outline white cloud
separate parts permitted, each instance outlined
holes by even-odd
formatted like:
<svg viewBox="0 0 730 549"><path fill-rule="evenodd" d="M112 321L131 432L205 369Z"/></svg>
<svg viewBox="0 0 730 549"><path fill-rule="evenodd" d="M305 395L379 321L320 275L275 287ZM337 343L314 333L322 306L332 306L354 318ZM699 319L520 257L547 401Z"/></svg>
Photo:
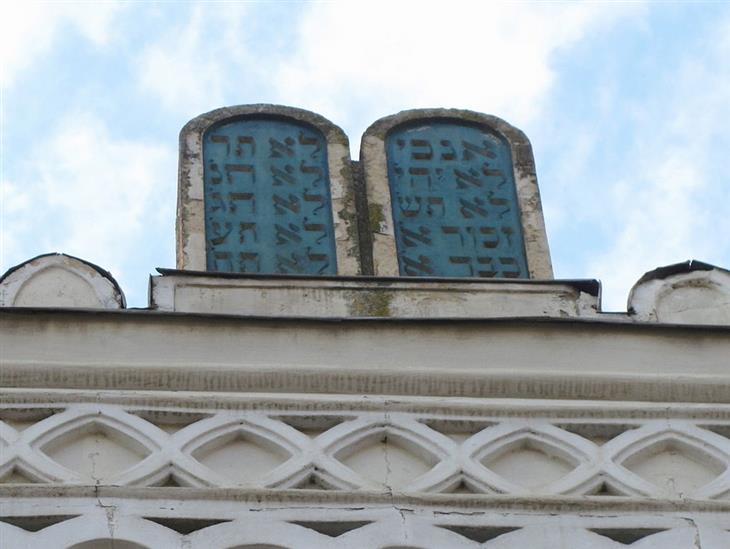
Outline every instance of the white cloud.
<svg viewBox="0 0 730 549"><path fill-rule="evenodd" d="M367 123L405 107L452 106L494 113L523 128L548 127L562 135L576 128L565 128L559 112L548 112L545 104L560 74L555 59L630 16L646 10L634 3L538 3L454 2L445 10L443 3L327 3L305 4L292 49L283 56L280 29L269 22L257 29L250 4L190 4L183 23L151 36L151 42L134 53L138 86L154 104L186 117L226 104L267 100L270 89L278 102L316 110L346 128L356 154L359 138ZM609 199L579 212L585 225L600 230L613 223L612 245L593 251L591 258L562 275L600 277L604 282L604 301L608 309L623 309L629 286L647 269L693 257L729 266L730 192L721 187L730 167L727 159L711 151L730 148L724 125L730 118L730 72L725 61L730 53L730 25L724 20L706 43L710 56L678 59L666 70L667 88L651 105L625 104L621 85L605 89L597 118L619 116L632 121L631 152L615 152L622 164L615 176L592 173L591 158L605 144L588 119L571 138L573 147L563 157L549 159L562 181L540 180L557 194L572 193L579 199L555 201L546 214L548 225L570 225L573 207L591 195L585 185L599 184L616 190L600 195ZM174 208L175 150L155 144L118 139L111 132L111 126L90 115L66 119L22 169L13 171L13 181L2 182L4 230L0 242L3 262L18 255L18 240L35 238L42 251L64 251L85 257L124 276L120 268L133 269L123 255L150 248L145 228L151 218L161 227L160 207L171 215ZM12 83L24 69L50 49L60 29L77 31L94 45L110 44L118 30L112 24L120 4L27 4L4 8L0 38L4 84ZM591 248L590 234L582 245Z"/></svg>
<svg viewBox="0 0 730 549"><path fill-rule="evenodd" d="M113 32L112 23L117 12L123 8L123 4L110 2L93 4L88 3L49 2L27 1L29 2L3 2L0 15L0 80L4 88L9 88L14 82L21 71L29 66L40 56L49 51L61 27L68 24L93 44L100 46L109 42Z"/></svg>
<svg viewBox="0 0 730 549"><path fill-rule="evenodd" d="M164 108L187 116L223 106L226 86L230 80L241 82L253 77L255 65L245 46L244 17L248 7L243 4L217 4L204 6L198 5L193 6L188 20L182 25L173 28L143 50L136 60L138 85L143 92L151 94L159 100Z"/></svg>
<svg viewBox="0 0 730 549"><path fill-rule="evenodd" d="M136 60L138 86L174 113L190 115L229 103L273 101L319 111L341 125L354 125L357 133L365 129L360 126L396 109L429 106L456 106L498 113L521 124L541 111L543 100L555 77L550 65L552 56L562 47L571 46L591 32L638 10L636 4L583 4L549 5L521 3L458 3L446 11L441 3L429 2L364 3L331 2L306 4L289 52L281 49L292 37L284 35L276 20L268 21L264 31L253 22L260 16L247 5L236 4L192 5L189 17L144 48ZM351 135L356 153L356 134Z"/></svg>
<svg viewBox="0 0 730 549"><path fill-rule="evenodd" d="M548 5L528 3L456 2L449 5L433 2L349 3L315 3L300 25L297 52L280 67L276 77L282 102L296 102L345 123L364 111L366 117L379 117L403 108L455 106L498 114L522 125L541 112L542 102L555 77L550 59L561 48L574 44L592 30L612 23L627 13L635 11L636 5L617 5L589 3Z"/></svg>
<svg viewBox="0 0 730 549"><path fill-rule="evenodd" d="M6 265L6 258L18 256L22 244L21 235L28 230L30 219L26 214L31 210L32 201L30 195L22 190L18 184L8 180L0 180L0 265ZM13 220L10 224L9 219Z"/></svg>
<svg viewBox="0 0 730 549"><path fill-rule="evenodd" d="M606 218L621 220L618 234L608 250L597 250L598 257L589 263L590 272L599 273L604 282L604 307L610 310L624 310L629 290L642 274L656 267L691 259L706 260L725 267L730 266L730 211L730 190L726 184L730 161L726 153L730 148L730 138L727 134L727 122L730 118L730 70L724 60L730 55L730 40L715 40L713 35L708 37L705 46L677 61L675 69L666 72L666 93L655 98L654 104L648 106L635 130L635 144L627 158L625 179L617 184L610 202L602 205ZM717 37L727 36L730 25L730 18L718 24Z"/></svg>
<svg viewBox="0 0 730 549"><path fill-rule="evenodd" d="M145 249L151 247L150 234L160 230L160 211L164 212L163 219L171 219L174 211L176 154L172 149L154 143L129 141L114 138L101 120L89 115L82 115L62 120L56 132L29 155L24 167L24 179L13 184L3 182L6 224L14 228L12 233L3 233L2 246L7 255L6 260L13 263L27 259L29 241L37 248L30 253L62 251L97 263L122 279L128 275L122 268ZM25 249L23 257L14 257L22 234ZM130 273L135 278L140 276L140 272Z"/></svg>

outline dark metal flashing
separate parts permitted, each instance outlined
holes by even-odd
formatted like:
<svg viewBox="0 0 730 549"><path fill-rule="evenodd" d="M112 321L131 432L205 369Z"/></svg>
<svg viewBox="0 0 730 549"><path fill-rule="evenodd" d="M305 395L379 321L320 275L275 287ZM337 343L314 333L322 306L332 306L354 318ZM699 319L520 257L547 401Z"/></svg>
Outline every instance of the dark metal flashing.
<svg viewBox="0 0 730 549"><path fill-rule="evenodd" d="M545 279L476 278L434 277L389 277L375 276L307 275L248 273L225 273L201 271L180 270L165 268L156 268L157 272L164 276L191 276L246 280L244 279L259 280L318 280L364 282L386 285L401 282L411 282L426 285L436 283L444 284L455 283L477 284L494 283L499 284L550 285L565 285L595 297L600 296L601 286L600 281L595 279L569 279L565 280Z"/></svg>
<svg viewBox="0 0 730 549"><path fill-rule="evenodd" d="M382 326L391 325L458 325L462 326L477 325L493 326L498 325L506 326L510 325L527 326L531 324L550 325L563 328L569 326L608 329L623 329L647 331L684 331L708 333L730 334L730 325L710 325L663 323L636 321L625 315L607 315L609 318L593 317L536 317L530 316L478 318L451 317L435 318L393 317L316 317L266 316L177 312L146 309L109 309L5 307L0 309L0 321L3 317L26 316L40 317L71 316L112 320L191 320L225 322L286 324L329 325L333 324Z"/></svg>
<svg viewBox="0 0 730 549"><path fill-rule="evenodd" d="M730 271L717 266L696 260L691 259L684 262L669 265L660 267L645 273L634 286L656 279L664 279L673 275L687 273L695 271L703 271L718 270L730 273Z"/></svg>

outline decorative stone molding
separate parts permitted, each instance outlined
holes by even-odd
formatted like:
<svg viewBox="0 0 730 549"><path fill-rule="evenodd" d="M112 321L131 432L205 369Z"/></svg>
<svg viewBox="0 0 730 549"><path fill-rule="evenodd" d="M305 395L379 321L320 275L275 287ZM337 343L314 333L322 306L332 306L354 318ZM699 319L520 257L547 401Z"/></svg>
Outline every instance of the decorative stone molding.
<svg viewBox="0 0 730 549"><path fill-rule="evenodd" d="M334 224L334 244L336 255L336 275L355 275L361 273L355 202L355 194L351 170L349 142L342 130L321 116L301 109L273 105L259 104L221 108L199 116L187 123L180 133L180 147L178 193L178 208L176 229L177 265L178 269L201 271L207 270L206 251L206 213L204 179L206 170L203 161L205 135L208 130L231 122L268 120L274 123L286 123L310 131L319 132L326 142L326 164L329 178L321 182L329 188L332 220ZM280 177L288 178L297 170L320 169L299 166L291 167L291 173L283 171ZM234 206L244 208L243 203L252 197L233 197ZM237 169L241 172L252 169L243 164L230 164L232 170ZM246 153L253 144L247 141L235 144ZM272 183L271 175L263 183ZM225 167L218 167L223 172Z"/></svg>
<svg viewBox="0 0 730 549"><path fill-rule="evenodd" d="M730 545L730 406L700 405L472 399L439 399L302 395L260 396L155 392L6 390L0 409L0 538L7 547L105 548L111 545L125 549L279 547L295 549L373 547L518 549L526 546L550 549L563 546L608 549L629 545L650 549L722 549Z"/></svg>
<svg viewBox="0 0 730 549"><path fill-rule="evenodd" d="M382 118L369 127L362 138L361 157L367 194L369 227L372 240L374 271L378 276L397 276L404 271L404 266L399 264L392 194L389 182L387 142L389 135L400 129L451 123L461 128L471 128L508 149L508 155L501 161L513 170L502 181L509 182L513 177L518 209L517 228L522 230L526 267L529 278L551 279L553 275L531 146L528 139L521 131L496 117L465 110L447 109L417 109ZM473 205L478 214L467 212L463 217L477 217L483 213L488 201L486 196ZM440 144L449 144L449 152L440 155L447 160L454 160L456 151L449 140L443 139ZM476 147L469 147L463 154L493 156L491 150L484 149L476 153ZM494 238L504 235L494 227L485 227L481 239L487 238L485 230ZM485 178L493 177L497 172L488 168L490 162L484 162ZM434 152L430 148L412 156L419 158ZM418 207L436 208L444 202L423 205L420 201ZM481 172L472 182L478 185L484 182ZM468 186L469 177L466 173L464 187ZM424 141L417 146L427 147L428 143ZM477 258L481 264L489 258ZM415 242L424 235L414 235ZM483 264L479 269L490 269ZM484 243L488 247L495 243ZM441 198L428 197L437 201Z"/></svg>
<svg viewBox="0 0 730 549"><path fill-rule="evenodd" d="M93 402L94 394L73 396L77 402L61 401L42 394L19 405L18 394L0 407L0 484L171 486L265 490L331 490L348 492L450 494L455 498L476 494L528 497L615 497L730 501L730 410L727 406L680 408L668 418L659 405L617 404L605 410L594 403L563 404L513 400L507 410L497 399L468 404L456 399L442 399L438 405L426 406L417 400L366 398L335 396L319 403L299 397L224 399L214 409L200 401L152 397L106 396L106 402ZM220 398L211 394L207 402Z"/></svg>
<svg viewBox="0 0 730 549"><path fill-rule="evenodd" d="M62 254L44 254L26 261L8 270L0 279L0 307L91 308L116 309L125 308L125 299L122 290L110 273L91 263L78 258Z"/></svg>
<svg viewBox="0 0 730 549"><path fill-rule="evenodd" d="M632 288L628 301L628 313L638 320L668 323L707 324L730 325L730 271L695 260L658 268L645 274Z"/></svg>
<svg viewBox="0 0 730 549"><path fill-rule="evenodd" d="M156 310L208 314L238 314L269 316L337 318L354 317L431 318L491 318L524 316L533 317L595 317L600 309L598 281L516 281L503 279L426 279L371 277L277 277L262 275L217 275L158 269L164 275L151 278L150 306Z"/></svg>

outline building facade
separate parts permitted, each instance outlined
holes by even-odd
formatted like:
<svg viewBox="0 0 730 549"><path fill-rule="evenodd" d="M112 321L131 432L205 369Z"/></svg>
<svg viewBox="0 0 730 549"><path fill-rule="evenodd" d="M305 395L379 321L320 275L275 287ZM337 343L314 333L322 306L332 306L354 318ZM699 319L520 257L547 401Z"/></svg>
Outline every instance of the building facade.
<svg viewBox="0 0 730 549"><path fill-rule="evenodd" d="M0 280L0 548L375 548L380 549L505 548L730 548L730 272L695 260L659 268L636 281L624 313L602 313L597 280L554 280L530 143L520 131L496 117L450 109L408 111L376 121L363 135L360 161L351 161L347 135L319 115L287 107L253 105L220 109L194 119L181 131L176 266L151 277L148 308L127 309L123 292L110 273L84 260L56 253L37 257L7 271Z"/></svg>

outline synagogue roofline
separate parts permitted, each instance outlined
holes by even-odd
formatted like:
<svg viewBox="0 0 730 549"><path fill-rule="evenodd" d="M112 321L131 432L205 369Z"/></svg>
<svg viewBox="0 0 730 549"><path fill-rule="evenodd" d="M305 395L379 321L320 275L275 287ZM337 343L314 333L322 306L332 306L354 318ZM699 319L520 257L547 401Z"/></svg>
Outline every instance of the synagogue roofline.
<svg viewBox="0 0 730 549"><path fill-rule="evenodd" d="M432 108L407 110L375 120L361 136L360 161L352 161L348 135L325 117L303 109L271 104L250 104L215 109L189 120L180 133L176 230L176 266L150 278L148 310L185 314L210 314L246 318L347 319L424 319L603 318L612 322L715 325L730 325L730 271L695 260L657 268L641 277L629 292L626 312L609 313L602 311L600 283L596 280L554 279L531 143L522 131L496 116L463 109ZM124 293L110 274L91 262L60 254L43 254L9 270L0 281L0 307L117 309L126 307Z"/></svg>
<svg viewBox="0 0 730 549"><path fill-rule="evenodd" d="M35 319L42 321L68 316L90 321L98 318L101 323L113 319L120 322L164 323L185 321L186 323L206 325L227 324L283 325L315 327L319 326L342 325L354 327L376 325L388 326L407 325L430 327L434 326L491 327L513 328L548 327L560 330L581 327L609 332L613 330L637 335L643 332L657 334L664 332L694 334L698 332L710 334L730 334L730 324L712 324L656 322L638 321L625 312L609 312L589 317L568 316L562 317L531 316L473 317L430 317L330 316L295 316L184 312L139 308L111 309L47 307L0 307L0 321L12 322L14 318L25 321Z"/></svg>

